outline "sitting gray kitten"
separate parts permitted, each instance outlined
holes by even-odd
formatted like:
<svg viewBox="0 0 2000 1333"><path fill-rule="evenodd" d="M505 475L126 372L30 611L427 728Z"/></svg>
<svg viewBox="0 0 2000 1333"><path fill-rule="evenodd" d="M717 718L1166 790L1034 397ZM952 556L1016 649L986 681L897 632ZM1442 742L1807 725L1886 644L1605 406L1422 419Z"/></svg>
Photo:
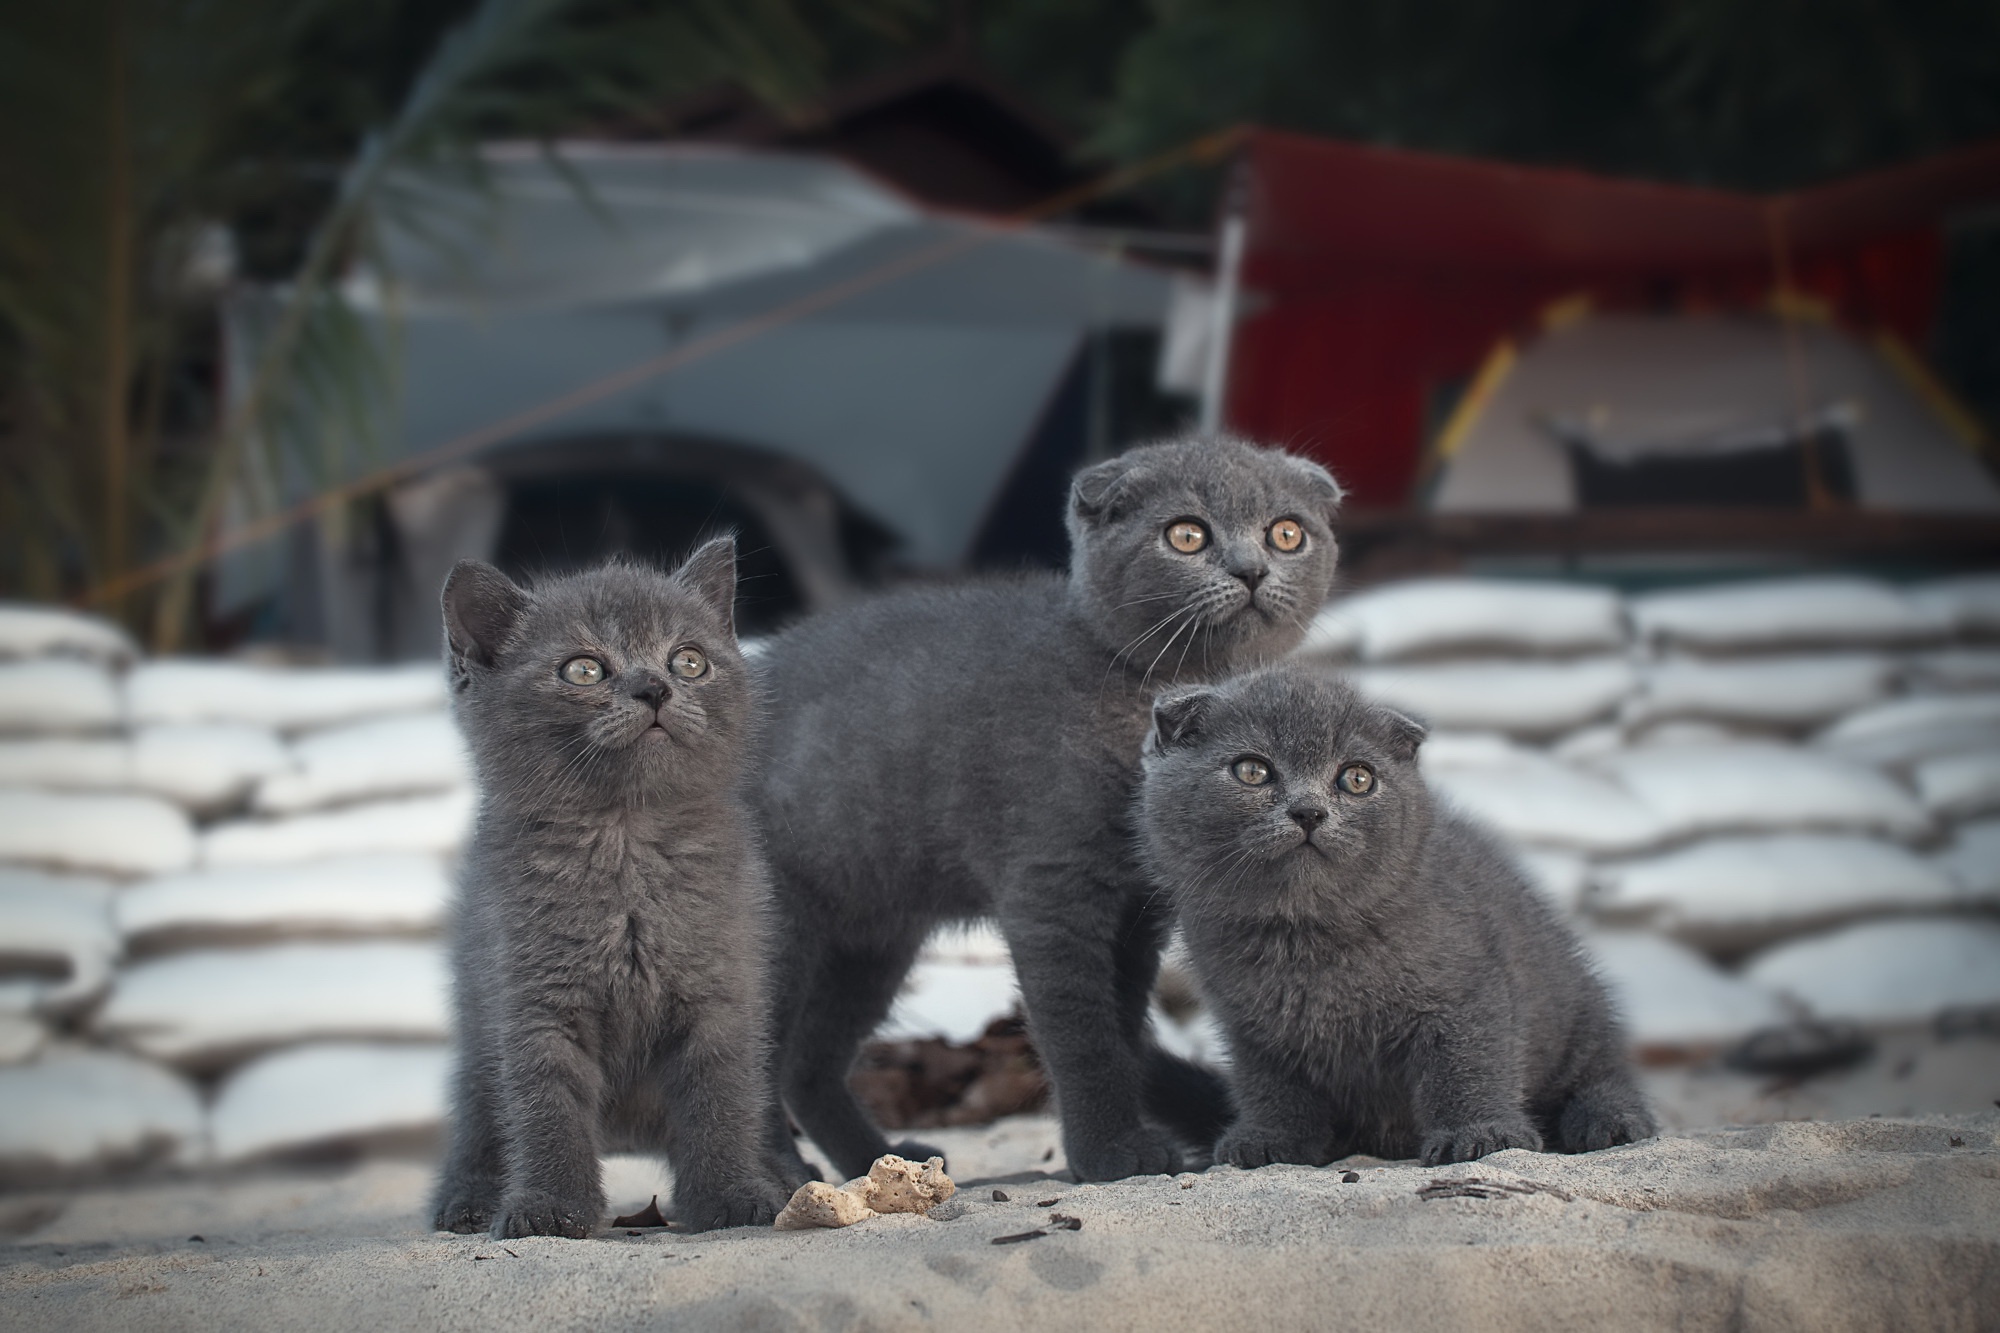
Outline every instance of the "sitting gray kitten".
<svg viewBox="0 0 2000 1333"><path fill-rule="evenodd" d="M725 537L703 545L674 576L620 563L522 590L489 565L461 560L444 586L443 605L457 717L473 754L483 800L461 877L453 956L458 1044L449 1150L434 1209L437 1228L504 1238L537 1234L586 1237L605 1212L598 1151L614 1143L665 1151L673 1168L675 1214L690 1229L769 1223L787 1195L764 1164L760 1127L767 1110L765 1027L769 879L741 790L753 742L754 692L733 634L735 542Z"/></svg>
<svg viewBox="0 0 2000 1333"><path fill-rule="evenodd" d="M1331 524L1341 491L1324 469L1298 458L1228 439L1183 441L1137 449L1082 471L1073 484L1068 517L1073 552L1070 572L909 589L811 619L771 640L758 663L774 722L759 797L785 931L778 1017L780 1089L794 1116L845 1176L860 1175L889 1146L846 1086L858 1046L882 1021L924 941L940 923L994 915L1010 947L1033 1036L1056 1091L1069 1167L1083 1180L1175 1171L1181 1158L1170 1133L1142 1117L1142 1099L1209 1143L1226 1117L1192 1104L1204 1091L1202 1077L1151 1047L1147 1013L1165 919L1129 848L1130 808L1154 689L1163 682L1206 678L1275 658L1295 646L1328 593L1337 560ZM812 1175L777 1122L772 1145L795 1182Z"/></svg>
<svg viewBox="0 0 2000 1333"><path fill-rule="evenodd" d="M1276 1161L1320 1165L1355 1152L1438 1163L1468 1160L1510 1147L1585 1152L1650 1136L1656 1130L1627 1061L1622 1030L1576 943L1488 833L1434 803L1416 766L1423 725L1362 699L1344 680L1290 663L1234 679L1216 688L1169 692L1155 706L1138 813L1144 858L1153 877L1172 897L1195 974L1229 1037L1240 1117L1216 1146L1216 1159L1249 1168Z"/></svg>

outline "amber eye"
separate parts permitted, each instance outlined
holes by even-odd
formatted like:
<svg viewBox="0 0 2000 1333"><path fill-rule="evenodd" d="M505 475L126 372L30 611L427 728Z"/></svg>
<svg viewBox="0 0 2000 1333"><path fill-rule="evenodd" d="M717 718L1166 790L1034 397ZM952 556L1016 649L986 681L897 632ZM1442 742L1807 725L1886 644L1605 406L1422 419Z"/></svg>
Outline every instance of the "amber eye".
<svg viewBox="0 0 2000 1333"><path fill-rule="evenodd" d="M687 680L701 676L707 668L706 658L699 650L691 647L684 647L674 654L669 664L672 674Z"/></svg>
<svg viewBox="0 0 2000 1333"><path fill-rule="evenodd" d="M1362 764L1350 764L1340 770L1336 780L1340 789L1346 793L1359 796L1370 794L1375 788L1376 779L1372 769Z"/></svg>
<svg viewBox="0 0 2000 1333"><path fill-rule="evenodd" d="M598 684L604 680L606 673L604 665L596 658L580 656L568 660L561 666L560 675L566 681L574 685L587 686Z"/></svg>
<svg viewBox="0 0 2000 1333"><path fill-rule="evenodd" d="M1166 531L1166 538L1173 548L1183 553L1196 553L1207 545L1209 538L1207 529L1200 522L1184 519L1172 523Z"/></svg>
<svg viewBox="0 0 2000 1333"><path fill-rule="evenodd" d="M1231 767L1231 772L1237 780L1247 786L1257 786L1266 784L1270 778L1270 770L1267 764L1260 760L1246 757L1238 760Z"/></svg>
<svg viewBox="0 0 2000 1333"><path fill-rule="evenodd" d="M1271 526L1268 533L1269 539L1273 547L1283 552L1291 552L1297 550L1303 542L1304 534L1302 527L1295 521L1290 519L1280 519Z"/></svg>

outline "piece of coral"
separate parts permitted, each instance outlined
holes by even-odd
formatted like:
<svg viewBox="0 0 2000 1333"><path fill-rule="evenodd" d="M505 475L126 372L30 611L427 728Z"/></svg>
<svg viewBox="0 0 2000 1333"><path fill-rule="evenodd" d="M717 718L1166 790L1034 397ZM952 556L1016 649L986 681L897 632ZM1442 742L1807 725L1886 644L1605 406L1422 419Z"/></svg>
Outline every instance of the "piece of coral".
<svg viewBox="0 0 2000 1333"><path fill-rule="evenodd" d="M789 1230L845 1226L885 1213L913 1213L924 1216L953 1196L957 1187L943 1169L943 1159L935 1156L920 1164L889 1153L876 1160L868 1174L837 1187L817 1180L800 1186L775 1220L774 1229Z"/></svg>

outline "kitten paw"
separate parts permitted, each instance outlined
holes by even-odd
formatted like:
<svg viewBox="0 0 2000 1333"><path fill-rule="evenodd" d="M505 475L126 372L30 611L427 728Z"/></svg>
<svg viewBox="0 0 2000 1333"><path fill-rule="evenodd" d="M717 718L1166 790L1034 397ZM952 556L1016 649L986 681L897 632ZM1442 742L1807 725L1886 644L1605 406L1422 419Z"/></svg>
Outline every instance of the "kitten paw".
<svg viewBox="0 0 2000 1333"><path fill-rule="evenodd" d="M922 1163L933 1157L945 1158L945 1154L942 1150L916 1140L907 1139L891 1144L889 1152L913 1162Z"/></svg>
<svg viewBox="0 0 2000 1333"><path fill-rule="evenodd" d="M437 1195L432 1219L434 1230L466 1234L474 1234L486 1231L496 1210L500 1191L496 1183L488 1181L469 1181L441 1187Z"/></svg>
<svg viewBox="0 0 2000 1333"><path fill-rule="evenodd" d="M1526 1119L1475 1123L1435 1130L1424 1139L1420 1154L1421 1165L1432 1166L1474 1160L1510 1148L1523 1148L1533 1151L1542 1151L1543 1138Z"/></svg>
<svg viewBox="0 0 2000 1333"><path fill-rule="evenodd" d="M1560 1147L1567 1152L1592 1152L1653 1137L1658 1131L1652 1117L1644 1108L1579 1099L1570 1103L1561 1116L1558 1128Z"/></svg>
<svg viewBox="0 0 2000 1333"><path fill-rule="evenodd" d="M738 1227L770 1225L789 1198L789 1192L781 1190L775 1181L762 1186L720 1191L684 1191L676 1193L673 1210L676 1221L691 1232Z"/></svg>
<svg viewBox="0 0 2000 1333"><path fill-rule="evenodd" d="M504 1200L492 1221L489 1234L493 1239L500 1240L534 1236L559 1236L577 1239L586 1239L601 1219L603 1207L588 1202L561 1199L551 1195L516 1193Z"/></svg>
<svg viewBox="0 0 2000 1333"><path fill-rule="evenodd" d="M1079 1182L1114 1180L1141 1175L1172 1174L1182 1169L1182 1156L1170 1137L1150 1127L1138 1129L1121 1136L1066 1144L1066 1154L1071 1172Z"/></svg>
<svg viewBox="0 0 2000 1333"><path fill-rule="evenodd" d="M1251 1169L1271 1164L1288 1163L1320 1167L1334 1160L1330 1152L1302 1140L1248 1126L1240 1126L1231 1130L1216 1143L1214 1161Z"/></svg>

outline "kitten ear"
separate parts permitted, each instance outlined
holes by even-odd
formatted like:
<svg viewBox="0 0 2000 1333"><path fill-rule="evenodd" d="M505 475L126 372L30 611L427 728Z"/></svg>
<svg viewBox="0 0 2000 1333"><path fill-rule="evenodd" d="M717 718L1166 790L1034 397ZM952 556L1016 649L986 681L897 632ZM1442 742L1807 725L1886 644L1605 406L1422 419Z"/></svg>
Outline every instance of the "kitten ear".
<svg viewBox="0 0 2000 1333"><path fill-rule="evenodd" d="M446 580L441 601L449 651L453 662L491 668L528 603L528 595L497 568L475 559L460 559Z"/></svg>
<svg viewBox="0 0 2000 1333"><path fill-rule="evenodd" d="M1147 748L1155 751L1187 742L1197 736L1200 723L1216 696L1213 690L1202 688L1163 696L1155 700L1152 711L1153 729Z"/></svg>
<svg viewBox="0 0 2000 1333"><path fill-rule="evenodd" d="M735 536L728 535L712 539L694 551L673 575L675 581L694 593L715 610L731 635L735 634L733 610L737 586L737 554Z"/></svg>
<svg viewBox="0 0 2000 1333"><path fill-rule="evenodd" d="M1389 740L1392 752L1396 757L1406 760L1414 759L1420 746L1427 737L1430 729L1426 723L1415 717L1396 710L1378 706L1375 710L1376 716Z"/></svg>
<svg viewBox="0 0 2000 1333"><path fill-rule="evenodd" d="M1128 455L1102 461L1076 474L1071 487L1070 510L1074 519L1088 526L1115 519L1121 514L1120 503L1127 493L1137 465Z"/></svg>
<svg viewBox="0 0 2000 1333"><path fill-rule="evenodd" d="M1327 469L1318 463L1291 453L1284 453L1283 456L1292 470L1303 482L1329 524L1333 521L1345 496L1344 489Z"/></svg>

